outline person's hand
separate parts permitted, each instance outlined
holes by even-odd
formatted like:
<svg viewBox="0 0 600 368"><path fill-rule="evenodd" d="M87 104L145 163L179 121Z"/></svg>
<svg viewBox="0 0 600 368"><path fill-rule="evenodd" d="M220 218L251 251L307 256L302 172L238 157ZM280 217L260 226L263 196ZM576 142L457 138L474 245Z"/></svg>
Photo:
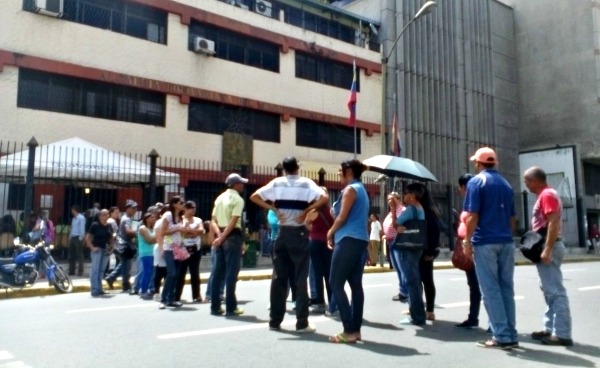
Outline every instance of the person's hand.
<svg viewBox="0 0 600 368"><path fill-rule="evenodd" d="M217 247L221 246L224 240L225 239L221 236L223 235L218 235L220 236L216 237L212 244L213 246Z"/></svg>
<svg viewBox="0 0 600 368"><path fill-rule="evenodd" d="M404 233L406 231L406 227L402 226L399 226L396 228L396 232L399 233Z"/></svg>
<svg viewBox="0 0 600 368"><path fill-rule="evenodd" d="M552 258L553 252L552 248L546 247L545 246L541 254L541 262L545 264L549 264L552 262Z"/></svg>
<svg viewBox="0 0 600 368"><path fill-rule="evenodd" d="M462 245L463 247L463 251L466 256L472 259L473 257L473 247L471 242L469 241L467 242L463 240Z"/></svg>
<svg viewBox="0 0 600 368"><path fill-rule="evenodd" d="M327 233L327 245L328 249L332 250L334 246L334 234L330 229Z"/></svg>

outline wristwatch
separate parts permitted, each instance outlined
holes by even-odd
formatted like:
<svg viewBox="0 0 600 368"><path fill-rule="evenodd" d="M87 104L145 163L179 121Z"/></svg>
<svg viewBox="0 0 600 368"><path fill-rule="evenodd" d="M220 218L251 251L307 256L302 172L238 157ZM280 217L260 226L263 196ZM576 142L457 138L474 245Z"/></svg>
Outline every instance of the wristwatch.
<svg viewBox="0 0 600 368"><path fill-rule="evenodd" d="M465 245L472 245L472 242L469 240L464 239L463 241L462 239L462 244Z"/></svg>

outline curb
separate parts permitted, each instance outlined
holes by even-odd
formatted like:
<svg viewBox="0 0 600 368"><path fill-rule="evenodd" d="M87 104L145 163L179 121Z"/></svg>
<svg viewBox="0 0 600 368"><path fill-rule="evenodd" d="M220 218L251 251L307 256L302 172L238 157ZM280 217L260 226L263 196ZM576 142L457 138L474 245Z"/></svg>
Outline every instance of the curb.
<svg viewBox="0 0 600 368"><path fill-rule="evenodd" d="M63 295L56 291L52 285L46 287L36 287L28 289L14 290L8 290L3 293L0 288L0 300L5 299L12 299L30 297ZM252 281L267 280L271 279L271 270L266 268L264 273L252 274L240 274L237 281ZM571 263L600 262L600 257L573 257L563 261L563 264ZM394 270L384 266L377 267L367 267L363 270L365 274L394 272ZM90 288L88 280L82 280L87 284L83 285L78 285L74 284L72 293L77 293L90 292ZM444 264L434 264L434 270L439 270L456 269L450 261L444 261ZM524 260L515 260L515 266L524 266L533 265L532 261ZM121 285L120 282L114 282L114 290L110 293L118 293ZM201 283L206 284L208 281L208 277L201 277ZM189 280L186 280L186 284L189 284ZM75 280L80 281L81 279Z"/></svg>

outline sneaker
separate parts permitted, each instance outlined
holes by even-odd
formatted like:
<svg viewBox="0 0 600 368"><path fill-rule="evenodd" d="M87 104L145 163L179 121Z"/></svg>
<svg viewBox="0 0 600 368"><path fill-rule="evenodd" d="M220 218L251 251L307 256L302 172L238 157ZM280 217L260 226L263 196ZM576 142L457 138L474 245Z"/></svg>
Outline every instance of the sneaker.
<svg viewBox="0 0 600 368"><path fill-rule="evenodd" d="M324 314L326 310L326 305L324 304L316 304L310 308L310 312L318 314Z"/></svg>
<svg viewBox="0 0 600 368"><path fill-rule="evenodd" d="M245 309L238 307L232 312L228 312L227 311L226 316L238 316L244 314L244 310Z"/></svg>
<svg viewBox="0 0 600 368"><path fill-rule="evenodd" d="M161 301L162 298L160 294L159 293L155 293L153 296L153 300L156 301Z"/></svg>
<svg viewBox="0 0 600 368"><path fill-rule="evenodd" d="M544 338L550 337L552 336L551 333L544 330L542 331L538 331L534 332L531 334L531 338L535 340L541 340Z"/></svg>
<svg viewBox="0 0 600 368"><path fill-rule="evenodd" d="M518 342L514 342L502 343L497 341L493 338L491 339L479 341L476 344L476 346L484 348L498 349L505 350L510 350L515 347L519 347Z"/></svg>
<svg viewBox="0 0 600 368"><path fill-rule="evenodd" d="M275 326L269 325L269 329L272 331L280 331L281 329L281 327L279 325Z"/></svg>
<svg viewBox="0 0 600 368"><path fill-rule="evenodd" d="M565 339L566 338L561 338L554 336L548 336L550 337L545 337L541 339L541 343L545 345L554 346L573 346L573 340L569 338Z"/></svg>
<svg viewBox="0 0 600 368"><path fill-rule="evenodd" d="M399 294L392 297L392 300L395 301L399 301L403 303L406 303L408 300L408 296L405 295L401 293L399 293Z"/></svg>
<svg viewBox="0 0 600 368"><path fill-rule="evenodd" d="M300 329L296 329L296 332L299 333L313 333L317 330L316 329L313 325L309 324L305 327Z"/></svg>
<svg viewBox="0 0 600 368"><path fill-rule="evenodd" d="M163 303L160 303L159 305L159 309L165 309L166 307L167 306Z"/></svg>
<svg viewBox="0 0 600 368"><path fill-rule="evenodd" d="M338 314L338 313L336 310L335 312L325 311L325 316L328 317L333 318L337 316Z"/></svg>
<svg viewBox="0 0 600 368"><path fill-rule="evenodd" d="M415 322L412 318L408 317L410 318L405 318L399 321L399 324L404 325L413 325L420 326L425 324L425 321L421 322Z"/></svg>
<svg viewBox="0 0 600 368"><path fill-rule="evenodd" d="M153 299L153 295L150 293L144 293L140 295L140 298L144 300L151 300Z"/></svg>
<svg viewBox="0 0 600 368"><path fill-rule="evenodd" d="M215 311L211 310L211 315L219 316L224 314L225 312L226 311L222 308L218 309L220 310Z"/></svg>
<svg viewBox="0 0 600 368"><path fill-rule="evenodd" d="M174 301L174 302L169 303L168 302L167 307L178 308L182 306L183 305L182 303L178 301Z"/></svg>
<svg viewBox="0 0 600 368"><path fill-rule="evenodd" d="M135 295L139 295L139 291L132 289L129 290L129 295L131 296Z"/></svg>
<svg viewBox="0 0 600 368"><path fill-rule="evenodd" d="M460 328L470 329L476 327L478 327L478 323L479 322L475 321L466 320L461 323L455 325L455 327Z"/></svg>
<svg viewBox="0 0 600 368"><path fill-rule="evenodd" d="M114 280L111 280L107 278L105 278L105 280L110 290L113 290L114 288Z"/></svg>

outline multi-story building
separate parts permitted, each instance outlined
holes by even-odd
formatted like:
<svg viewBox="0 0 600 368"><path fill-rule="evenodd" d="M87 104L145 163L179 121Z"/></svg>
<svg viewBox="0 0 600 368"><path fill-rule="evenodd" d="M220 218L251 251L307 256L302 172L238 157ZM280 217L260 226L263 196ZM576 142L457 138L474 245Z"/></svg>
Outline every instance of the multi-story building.
<svg viewBox="0 0 600 368"><path fill-rule="evenodd" d="M357 116L359 159L380 153L381 71L379 47L373 42L369 25L379 27L375 21L314 0L8 0L0 2L0 121L2 141L28 142L32 136L42 145L76 136L109 150L146 155L154 148L161 157L192 159L215 163L209 171L236 170L241 166L274 168L284 155L296 155L305 170L334 172L342 160L352 156L354 149L353 127L348 126L348 98L355 62L359 89ZM39 206L41 193L37 190L33 204ZM1 190L3 204L9 196L9 190ZM118 194L118 202L133 193ZM55 202L61 202L63 194L55 193ZM182 187L189 185L182 173Z"/></svg>

